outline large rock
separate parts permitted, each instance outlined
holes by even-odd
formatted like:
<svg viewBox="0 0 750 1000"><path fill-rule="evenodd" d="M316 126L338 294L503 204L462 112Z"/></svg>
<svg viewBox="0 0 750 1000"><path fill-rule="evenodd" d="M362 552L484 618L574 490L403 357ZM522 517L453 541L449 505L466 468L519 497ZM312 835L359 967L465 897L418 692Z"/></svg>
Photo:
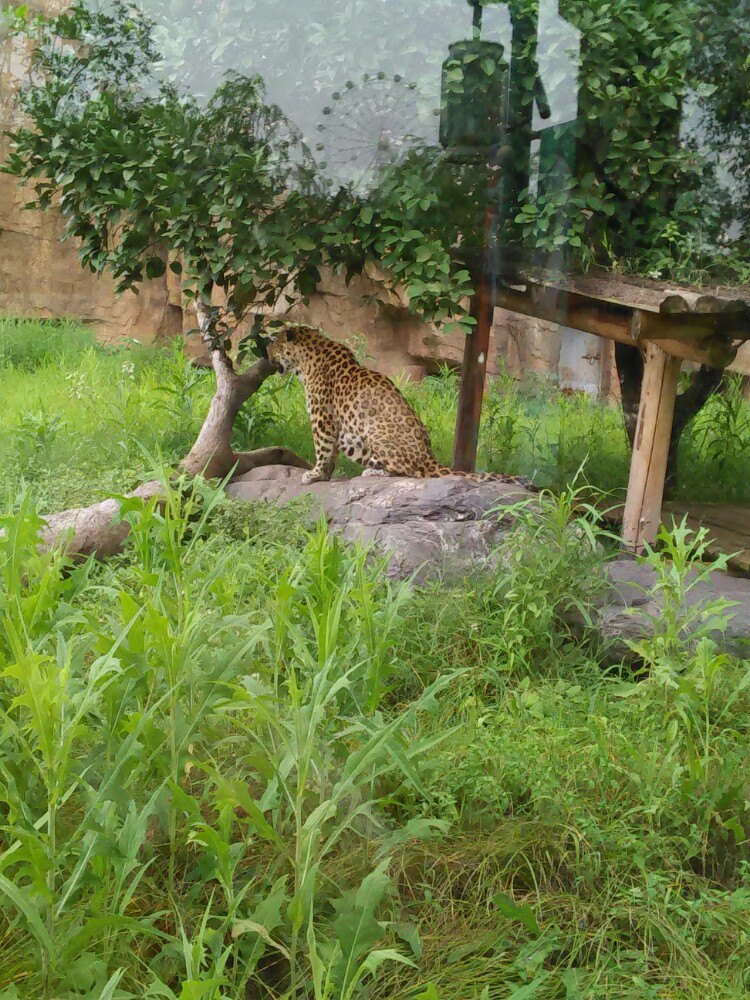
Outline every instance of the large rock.
<svg viewBox="0 0 750 1000"><path fill-rule="evenodd" d="M250 472L231 482L226 491L239 499L282 504L303 496L311 498L310 518L314 520L324 513L332 530L348 540L371 543L389 558L388 575L399 580L414 575L419 583L438 576L448 581L498 570L503 539L513 524L512 510L502 511L525 499L533 502L533 495L520 487L496 482L475 482L458 477L438 479L376 478L335 479L327 483L302 485L302 470L270 465ZM593 623L604 641L604 659L611 663L633 658L627 640L638 640L652 633L661 611L660 599L654 592L655 575L649 566L624 556L607 564L606 571L610 584L593 615ZM750 658L750 580L716 572L687 591L686 602L693 607L721 597L735 605L726 612L727 630L714 633L721 646L733 655ZM583 628L582 619L571 620L572 627Z"/></svg>
<svg viewBox="0 0 750 1000"><path fill-rule="evenodd" d="M613 663L629 657L628 640L639 640L652 634L661 614L662 604L659 595L654 592L656 577L651 567L630 557L622 557L607 564L607 573L612 586L595 617L600 634L608 645L608 657ZM709 578L697 582L685 592L685 604L691 609L704 607L710 602L721 599L734 604L722 616L726 621L726 628L723 632L716 630L711 635L725 651L733 655L750 659L750 580L715 571Z"/></svg>
<svg viewBox="0 0 750 1000"><path fill-rule="evenodd" d="M303 485L301 470L278 466L269 466L254 470L234 480L226 491L239 499L283 503L304 495L312 497L312 515L315 519L324 513L332 529L347 540L371 543L389 557L388 576L401 579L416 573L420 582L437 575L455 579L489 569L494 565L494 553L509 527L509 519L501 519L494 510L534 496L522 488L497 482L474 482L458 477L426 479L363 477Z"/></svg>

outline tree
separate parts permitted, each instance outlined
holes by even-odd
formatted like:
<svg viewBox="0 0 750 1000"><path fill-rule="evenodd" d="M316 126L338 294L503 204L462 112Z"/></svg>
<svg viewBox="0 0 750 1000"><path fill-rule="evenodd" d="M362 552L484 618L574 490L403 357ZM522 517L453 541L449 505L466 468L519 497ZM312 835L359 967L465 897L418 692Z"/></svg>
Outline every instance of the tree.
<svg viewBox="0 0 750 1000"><path fill-rule="evenodd" d="M14 148L4 168L34 190L30 207L59 206L67 220L66 234L79 240L83 265L113 274L121 291L171 269L181 274L185 293L194 300L198 327L211 353L218 388L205 424L183 467L219 476L267 458L234 455L228 438L236 411L272 371L255 322L240 349L260 356L245 373L229 351L229 334L247 328L253 311L274 309L314 291L324 266L355 274L372 258L383 263L383 282L405 286L412 311L471 329L462 303L472 290L472 270L484 242L485 165L453 164L436 143L420 143L381 170L372 189L362 192L338 183L315 162L303 133L311 128L318 89L351 84L365 57L373 67L394 57L392 39L399 34L399 57L436 104L446 25L465 35L470 11L458 0L393 0L385 24L373 24L368 0L290 0L282 12L272 0L228 0L206 12L177 0L144 0L157 21L120 0L90 11L81 1L59 17L28 19L23 7L16 12L13 28L34 41L33 70L19 100L29 124L10 133ZM615 8L601 0L563 0L559 10L583 35L579 54L561 61L555 26L517 41L519 65L534 67L537 48L552 65L548 94L574 87L580 113L571 128L579 152L566 179L559 176L557 161L541 158L538 190L530 183L510 224L530 250L567 250L584 263L613 248L617 256L657 245L664 232L677 244L686 232L708 225L715 243L719 224L711 151L676 144L675 127L685 96L716 94L705 59L696 58L690 18L701 12L713 27L706 0L692 0L678 11L658 0L625 0ZM305 129L299 130L267 95L257 68L279 51L294 70L274 80L275 96L294 103ZM536 22L539 0L510 0L511 23ZM496 0L480 0L490 35L499 39L506 30ZM712 47L732 64L746 49L706 30ZM713 116L726 144L732 109L715 100ZM211 71L186 90L185 81L205 51ZM515 80L529 103L537 96L535 69L530 82ZM451 69L451 87L461 92L461 66ZM247 72L228 72L229 61ZM660 135L668 118L672 132Z"/></svg>
<svg viewBox="0 0 750 1000"><path fill-rule="evenodd" d="M206 100L187 94L155 72L161 58L154 45L152 20L118 0L104 10L90 10L80 3L57 17L28 19L23 8L16 11L14 31L30 36L34 44L31 80L18 97L28 123L10 133L13 148L3 169L16 176L34 192L27 207L46 209L55 204L66 219L65 235L78 240L82 265L114 276L119 291L136 290L144 278L160 277L168 267L181 276L184 294L193 301L200 333L209 351L218 386L199 437L182 465L187 472L220 477L272 461L308 465L282 448L237 456L230 446L231 426L240 407L275 369L266 356L257 311L279 307L314 290L325 265L344 270L348 276L361 270L368 256L379 257L410 290L410 306L445 321L461 311L460 298L469 291L468 274L453 268L449 251L439 241L414 230L398 199L372 207L348 189L335 190L320 180L299 134L277 107L267 102L260 76L228 73ZM239 371L229 336L242 327L239 359L250 353L257 358L246 371Z"/></svg>

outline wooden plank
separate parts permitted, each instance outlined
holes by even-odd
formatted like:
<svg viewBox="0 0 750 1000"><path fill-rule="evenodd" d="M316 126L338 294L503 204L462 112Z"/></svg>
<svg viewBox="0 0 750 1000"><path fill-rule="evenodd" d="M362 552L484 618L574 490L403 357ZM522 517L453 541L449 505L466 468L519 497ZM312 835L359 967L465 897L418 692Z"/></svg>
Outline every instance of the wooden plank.
<svg viewBox="0 0 750 1000"><path fill-rule="evenodd" d="M700 314L692 312L674 315L661 313L657 314L634 310L642 316L641 329L641 337L645 340L675 340L687 343L702 343L717 335L718 330L723 329L726 319L721 325L715 315ZM750 339L750 317L744 331L741 326L734 328L730 339Z"/></svg>
<svg viewBox="0 0 750 1000"><path fill-rule="evenodd" d="M710 293L692 292L684 290L677 292L671 292L663 299L659 311L663 314L686 314L722 316L747 316L750 312L750 304L745 299L728 297Z"/></svg>
<svg viewBox="0 0 750 1000"><path fill-rule="evenodd" d="M642 551L645 543L654 544L661 521L661 512L668 452L680 366L679 360L668 356L656 344L646 344L644 348L644 372L635 441L632 457L623 521L622 537L624 546L634 552Z"/></svg>
<svg viewBox="0 0 750 1000"><path fill-rule="evenodd" d="M727 315L738 315L746 318L750 312L750 304L745 299L720 297L716 295L708 295L700 294L692 310L697 314L708 313Z"/></svg>
<svg viewBox="0 0 750 1000"><path fill-rule="evenodd" d="M720 555L729 556L729 568L739 573L750 573L750 507L738 505L708 504L686 504L672 501L663 503L662 523L671 524L673 518L678 524L687 514L687 524L694 531L703 526L709 530L709 554L713 557ZM600 509L607 523L618 527L622 525L624 506L606 499L588 499Z"/></svg>
<svg viewBox="0 0 750 1000"><path fill-rule="evenodd" d="M682 315L691 312L691 304L686 298L684 294L676 293L670 293L662 301L659 308L659 312L675 315Z"/></svg>
<svg viewBox="0 0 750 1000"><path fill-rule="evenodd" d="M618 275L600 268L593 268L585 274L561 272L532 265L522 266L518 270L519 277L528 281L578 293L592 300L658 314L703 314L724 315L729 314L750 315L750 285L728 290L717 286L698 290L638 276Z"/></svg>
<svg viewBox="0 0 750 1000"><path fill-rule="evenodd" d="M525 291L504 287L496 289L493 303L499 307L630 345L634 343L632 333L632 310L622 305L608 305L588 299L580 294L547 287L529 285ZM712 335L703 342L698 342L693 339L681 340L675 338L670 318L649 314L647 319L657 321L668 336L659 340L659 346L669 356L715 367L725 367L734 360L736 349L728 338ZM653 336L654 327L648 333Z"/></svg>
<svg viewBox="0 0 750 1000"><path fill-rule="evenodd" d="M452 465L455 470L471 472L475 469L488 351L494 311L489 292L488 282L484 276L479 281L477 294L472 298L471 314L477 320L473 332L466 337L459 394L457 418Z"/></svg>
<svg viewBox="0 0 750 1000"><path fill-rule="evenodd" d="M737 504L691 504L688 514L717 527L733 531L739 539L746 538L750 544L750 507ZM673 511L679 511L681 508L679 504L672 502L665 505L665 510Z"/></svg>
<svg viewBox="0 0 750 1000"><path fill-rule="evenodd" d="M542 273L530 273L528 278L536 283L543 283L549 286L581 295L590 300L631 309L637 308L647 312L659 313L661 300L659 295L649 294L648 290L638 289L639 294L632 293L623 283L580 276L546 276Z"/></svg>

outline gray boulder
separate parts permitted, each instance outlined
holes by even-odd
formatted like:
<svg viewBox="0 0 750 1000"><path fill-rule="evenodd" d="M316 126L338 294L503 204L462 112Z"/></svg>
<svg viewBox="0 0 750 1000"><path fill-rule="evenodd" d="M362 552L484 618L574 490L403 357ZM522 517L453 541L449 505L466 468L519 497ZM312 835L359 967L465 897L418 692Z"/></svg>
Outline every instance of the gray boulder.
<svg viewBox="0 0 750 1000"><path fill-rule="evenodd" d="M304 485L301 470L284 466L266 466L251 471L233 480L227 487L228 494L247 501L269 501L282 504L301 496L311 496L313 518L324 513L332 530L348 540L372 543L389 558L388 576L401 579L414 575L420 583L432 576L455 579L490 569L494 562L494 552L509 528L510 518L503 519L495 510L532 498L533 494L518 486L496 482L476 482L456 476L436 479L361 477Z"/></svg>
<svg viewBox="0 0 750 1000"><path fill-rule="evenodd" d="M285 466L268 466L254 469L230 482L226 492L245 501L265 501L282 504L303 496L311 498L310 518L314 520L324 513L331 529L349 541L372 543L388 558L388 575L396 580L413 576L419 583L438 576L449 581L496 570L499 563L498 549L513 523L513 506L519 502L532 501L535 495L518 486L496 482L476 482L458 477L423 479L361 477L304 485L301 470ZM658 596L653 593L654 576L651 568L625 555L607 564L606 571L610 584L594 615L594 625L605 641L606 658L613 663L629 657L628 639L640 639L652 631L660 612ZM720 596L736 605L726 613L728 624L725 632L715 636L729 653L750 658L750 580L716 572L689 591L688 603L704 603ZM582 627L582 621L569 624Z"/></svg>
<svg viewBox="0 0 750 1000"><path fill-rule="evenodd" d="M649 635L658 621L661 609L659 595L654 593L655 573L650 567L626 555L607 564L606 572L611 585L604 601L599 608L595 619L599 632L608 645L610 659L615 662L628 657L629 651L626 640L639 640ZM750 580L717 571L707 579L699 581L685 594L685 603L691 607L703 607L719 597L734 604L725 611L726 629L722 632L717 630L712 635L725 651L743 658L750 658Z"/></svg>

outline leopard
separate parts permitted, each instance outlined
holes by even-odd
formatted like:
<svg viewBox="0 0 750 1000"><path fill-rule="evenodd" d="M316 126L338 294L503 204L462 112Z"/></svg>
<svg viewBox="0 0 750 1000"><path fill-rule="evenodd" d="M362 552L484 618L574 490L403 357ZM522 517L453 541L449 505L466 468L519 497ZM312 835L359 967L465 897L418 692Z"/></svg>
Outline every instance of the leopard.
<svg viewBox="0 0 750 1000"><path fill-rule="evenodd" d="M537 491L527 478L497 473L477 473L459 472L439 463L435 458L427 429L396 385L385 375L360 364L349 348L325 335L322 330L307 324L286 324L268 332L267 356L283 373L296 375L303 384L315 449L315 465L302 476L306 484L331 480L339 452L366 468L362 475L423 478L458 476L476 481L498 481Z"/></svg>

